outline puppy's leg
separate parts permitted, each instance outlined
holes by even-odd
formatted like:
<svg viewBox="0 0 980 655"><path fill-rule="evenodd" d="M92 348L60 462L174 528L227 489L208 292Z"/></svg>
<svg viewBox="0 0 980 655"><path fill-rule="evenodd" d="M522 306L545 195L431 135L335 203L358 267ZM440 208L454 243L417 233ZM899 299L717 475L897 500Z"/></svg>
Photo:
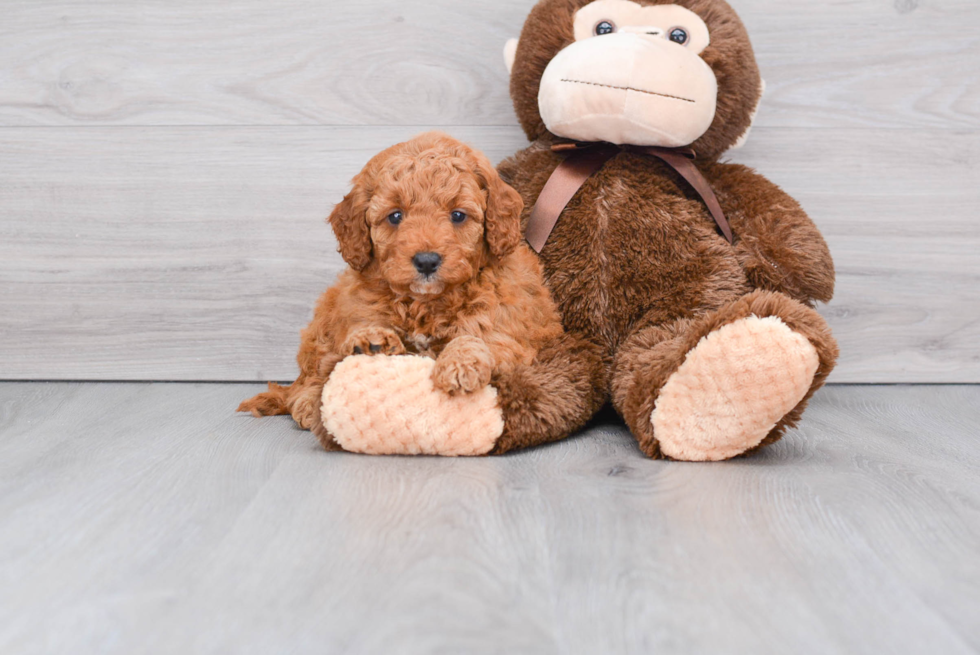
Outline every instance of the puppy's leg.
<svg viewBox="0 0 980 655"><path fill-rule="evenodd" d="M600 348L582 337L572 334L564 334L555 341L541 350L530 365L517 367L512 371L496 376L492 383L498 390L498 403L503 412L505 427L491 454L498 455L513 450L561 440L581 428L601 407L606 399L606 370Z"/></svg>
<svg viewBox="0 0 980 655"><path fill-rule="evenodd" d="M268 383L269 390L241 403L238 408L237 412L248 412L257 417L292 414L296 417L292 410L296 395L301 393L306 379L315 375L316 363L323 355L318 346L316 335L308 328L302 332L302 338L297 360L301 372L295 382L287 386L282 386L272 382Z"/></svg>
<svg viewBox="0 0 980 655"><path fill-rule="evenodd" d="M342 357L334 354L322 354L315 370L300 374L299 378L290 386L283 386L270 382L268 392L264 392L242 403L237 411L251 413L257 417L289 414L302 429L311 429L315 415L319 413L320 397L325 380ZM313 368L311 359L310 368Z"/></svg>
<svg viewBox="0 0 980 655"><path fill-rule="evenodd" d="M315 374L308 377L303 377L291 386L288 391L286 402L287 407L295 422L304 430L312 430L319 418L323 385L336 365L343 359L340 355L332 354L327 354L320 357Z"/></svg>
<svg viewBox="0 0 980 655"><path fill-rule="evenodd" d="M435 388L453 395L458 392L471 393L483 388L490 383L494 365L494 359L489 347L482 339L470 336L461 336L452 340L438 357L431 377Z"/></svg>
<svg viewBox="0 0 980 655"><path fill-rule="evenodd" d="M257 417L290 414L286 401L290 386L282 386L270 381L268 385L269 391L261 393L252 398L241 403L236 412L248 412Z"/></svg>
<svg viewBox="0 0 980 655"><path fill-rule="evenodd" d="M310 430L318 439L323 448L328 451L342 451L343 449L337 442L324 425L322 413L322 399L324 382L321 381L317 391L317 402L316 406L317 410L313 414Z"/></svg>
<svg viewBox="0 0 980 655"><path fill-rule="evenodd" d="M309 429L312 423L312 415L316 401L313 388L317 380L302 376L289 386L283 386L270 382L269 387L270 391L262 393L242 403L236 411L243 412L249 412L256 417L280 415L291 415L300 427L304 429Z"/></svg>
<svg viewBox="0 0 980 655"><path fill-rule="evenodd" d="M404 345L398 335L392 329L380 327L364 327L352 331L348 336L341 349L342 353L346 355L400 355L406 352Z"/></svg>

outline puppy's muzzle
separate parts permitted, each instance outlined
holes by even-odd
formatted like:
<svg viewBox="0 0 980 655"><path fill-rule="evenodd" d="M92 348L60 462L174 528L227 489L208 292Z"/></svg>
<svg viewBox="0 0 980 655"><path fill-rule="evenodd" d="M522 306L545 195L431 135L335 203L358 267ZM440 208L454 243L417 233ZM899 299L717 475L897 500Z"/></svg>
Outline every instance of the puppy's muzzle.
<svg viewBox="0 0 980 655"><path fill-rule="evenodd" d="M414 266L418 273L424 276L428 277L434 274L438 270L442 263L442 257L438 253L432 252L422 252L415 255L412 260Z"/></svg>

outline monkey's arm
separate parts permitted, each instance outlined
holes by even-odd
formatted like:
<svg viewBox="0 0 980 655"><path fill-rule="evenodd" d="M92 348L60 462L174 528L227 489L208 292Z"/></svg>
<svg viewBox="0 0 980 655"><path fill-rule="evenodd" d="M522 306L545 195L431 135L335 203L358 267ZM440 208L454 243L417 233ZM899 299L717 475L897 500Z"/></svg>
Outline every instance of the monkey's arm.
<svg viewBox="0 0 980 655"><path fill-rule="evenodd" d="M834 264L825 240L799 203L770 181L745 166L730 164L711 164L702 171L714 188L734 232L736 256L754 287L761 289L780 291L811 306L817 301L828 302L833 297L835 280Z"/></svg>

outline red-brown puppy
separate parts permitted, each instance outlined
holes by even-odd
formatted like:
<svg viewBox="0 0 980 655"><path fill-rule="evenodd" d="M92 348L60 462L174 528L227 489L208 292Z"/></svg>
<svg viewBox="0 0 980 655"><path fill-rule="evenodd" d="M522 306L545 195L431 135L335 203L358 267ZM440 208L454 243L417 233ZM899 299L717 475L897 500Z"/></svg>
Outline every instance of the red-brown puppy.
<svg viewBox="0 0 980 655"><path fill-rule="evenodd" d="M304 429L310 429L320 408L320 392L335 365L349 355L396 355L412 353L437 359L432 375L435 388L449 394L474 392L490 383L492 376L509 375L517 367L530 365L541 348L563 336L559 317L545 285L538 259L522 242L519 219L524 205L519 195L502 181L486 157L445 134L428 133L377 154L353 181L353 188L328 218L338 238L340 252L350 267L319 300L313 320L303 332L298 359L300 376L289 388L270 383L270 390L242 403L239 409L259 416L289 413ZM336 447L325 433L320 435L326 447Z"/></svg>

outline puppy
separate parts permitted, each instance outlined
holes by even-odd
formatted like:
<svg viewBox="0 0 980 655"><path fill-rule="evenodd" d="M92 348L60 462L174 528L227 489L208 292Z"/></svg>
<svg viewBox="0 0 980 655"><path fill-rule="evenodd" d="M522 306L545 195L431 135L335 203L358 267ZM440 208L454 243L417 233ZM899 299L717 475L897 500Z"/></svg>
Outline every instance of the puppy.
<svg viewBox="0 0 980 655"><path fill-rule="evenodd" d="M298 380L286 388L270 382L269 390L241 404L238 410L260 416L289 413L304 430L314 427L324 383L337 363L349 355L377 356L415 354L434 358L433 381L435 388L450 395L477 391L520 365L530 365L540 348L563 335L559 315L544 282L539 260L522 241L520 218L524 203L518 193L502 181L485 156L445 134L428 133L378 153L354 179L352 189L329 217L348 269L320 298L311 323L301 334ZM326 447L330 438L320 435Z"/></svg>

